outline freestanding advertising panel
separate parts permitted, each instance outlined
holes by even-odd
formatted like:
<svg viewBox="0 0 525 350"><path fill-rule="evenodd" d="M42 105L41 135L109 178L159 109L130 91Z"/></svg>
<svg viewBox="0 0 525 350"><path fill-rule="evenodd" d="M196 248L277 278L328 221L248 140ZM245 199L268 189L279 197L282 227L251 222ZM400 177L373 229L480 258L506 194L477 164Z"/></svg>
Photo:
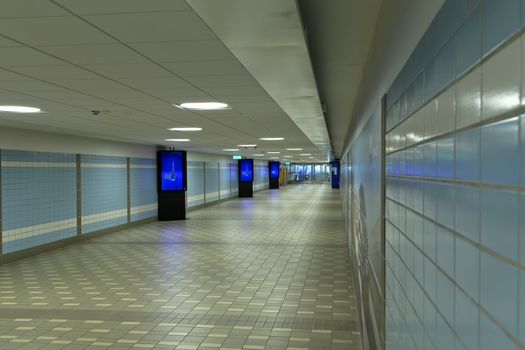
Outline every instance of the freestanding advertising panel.
<svg viewBox="0 0 525 350"><path fill-rule="evenodd" d="M239 192L239 197L253 197L253 159L242 159L238 161L238 170Z"/></svg>
<svg viewBox="0 0 525 350"><path fill-rule="evenodd" d="M331 162L331 187L334 189L338 189L339 187L339 180L340 164L339 160L335 160Z"/></svg>
<svg viewBox="0 0 525 350"><path fill-rule="evenodd" d="M157 151L157 175L158 197L158 218L160 221L175 220L182 220L186 219L186 200L187 178L187 163L185 151Z"/></svg>
<svg viewBox="0 0 525 350"><path fill-rule="evenodd" d="M269 188L272 189L278 189L279 187L280 167L280 163L271 161L270 163L269 161Z"/></svg>

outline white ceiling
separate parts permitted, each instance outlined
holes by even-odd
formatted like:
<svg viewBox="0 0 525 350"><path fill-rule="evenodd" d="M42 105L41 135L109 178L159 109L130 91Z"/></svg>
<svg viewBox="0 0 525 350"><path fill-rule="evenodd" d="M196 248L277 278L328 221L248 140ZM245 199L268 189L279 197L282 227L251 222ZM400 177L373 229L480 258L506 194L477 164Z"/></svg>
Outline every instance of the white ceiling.
<svg viewBox="0 0 525 350"><path fill-rule="evenodd" d="M262 1L228 0L215 1L203 0L187 0L188 3L217 35L277 103L314 144L330 158L331 154L330 141L309 54L297 1L293 0L266 0Z"/></svg>
<svg viewBox="0 0 525 350"><path fill-rule="evenodd" d="M0 113L0 125L27 129L57 131L62 133L149 144L165 144L164 138L191 138L191 142L176 146L185 149L218 153L223 148L231 148L240 143L256 143L260 145L257 151L281 151L281 156L302 153L311 153L320 159L322 155L319 150L189 6L182 0L3 0L0 15L0 104L37 106L46 112L34 115ZM192 112L175 108L172 104L192 101L221 101L231 105L233 109L222 111ZM204 128L203 132L191 133L170 132L167 127L196 126ZM260 137L284 136L286 141L276 142L258 141ZM293 147L303 148L303 152L288 152L283 149ZM91 110L103 111L97 116L92 115ZM247 150L246 155L255 153Z"/></svg>
<svg viewBox="0 0 525 350"><path fill-rule="evenodd" d="M299 4L307 32L307 38L321 97L325 107L325 115L334 154L338 158L342 153L351 123L351 119L359 94L376 26L382 6L384 0L331 0L327 1L313 0L300 0Z"/></svg>

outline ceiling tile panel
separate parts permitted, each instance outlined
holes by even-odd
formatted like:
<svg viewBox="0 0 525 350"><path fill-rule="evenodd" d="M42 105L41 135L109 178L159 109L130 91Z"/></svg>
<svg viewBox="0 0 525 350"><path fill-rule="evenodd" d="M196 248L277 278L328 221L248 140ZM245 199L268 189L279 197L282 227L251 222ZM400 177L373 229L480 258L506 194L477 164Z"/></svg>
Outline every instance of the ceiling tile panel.
<svg viewBox="0 0 525 350"><path fill-rule="evenodd" d="M80 45L58 46L47 46L41 49L48 53L56 56L68 61L79 65L102 64L148 63L148 59L130 49L124 45L120 44L103 44L101 45ZM1 61L1 54L0 56L0 63Z"/></svg>
<svg viewBox="0 0 525 350"><path fill-rule="evenodd" d="M184 77L192 77L207 76L233 74L248 74L245 68L236 60L223 60L211 61L208 60L204 61L180 62L170 63L166 61L163 65L178 75Z"/></svg>
<svg viewBox="0 0 525 350"><path fill-rule="evenodd" d="M37 0L2 0L2 11L0 11L0 18L19 18L36 17L59 16L66 16L70 14L63 9L49 1Z"/></svg>
<svg viewBox="0 0 525 350"><path fill-rule="evenodd" d="M128 43L137 42L159 42L189 40L202 40L215 39L215 35L205 26L197 15L191 11L186 11L182 12L164 12L123 14L107 15L94 15L82 16L88 21L104 31L124 42Z"/></svg>
<svg viewBox="0 0 525 350"><path fill-rule="evenodd" d="M54 0L58 3L64 6L75 13L80 15L95 14L129 13L134 12L176 11L186 10L190 9L184 0L110 0L112 1L104 0ZM35 2L42 1L40 0L32 0ZM10 0L13 1L20 1L18 0Z"/></svg>
<svg viewBox="0 0 525 350"><path fill-rule="evenodd" d="M219 40L203 40L201 41L189 41L169 42L161 43L157 42L145 43L133 43L129 45L134 48L141 52L141 53L157 62L175 62L212 61L219 60L221 61L235 59L230 52Z"/></svg>
<svg viewBox="0 0 525 350"><path fill-rule="evenodd" d="M32 46L65 45L92 44L96 44L113 43L112 39L103 33L76 17L70 16L64 17L40 17L13 19L0 19L0 33L5 36Z"/></svg>

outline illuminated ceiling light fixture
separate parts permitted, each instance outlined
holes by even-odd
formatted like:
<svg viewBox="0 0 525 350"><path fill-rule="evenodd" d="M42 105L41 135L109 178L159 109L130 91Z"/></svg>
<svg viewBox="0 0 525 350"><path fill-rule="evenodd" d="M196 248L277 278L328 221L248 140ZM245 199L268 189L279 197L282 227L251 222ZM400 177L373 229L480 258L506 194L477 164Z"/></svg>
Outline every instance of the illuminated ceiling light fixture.
<svg viewBox="0 0 525 350"><path fill-rule="evenodd" d="M189 139L165 139L165 141L172 142L188 142L191 140Z"/></svg>
<svg viewBox="0 0 525 350"><path fill-rule="evenodd" d="M37 113L41 112L41 109L35 107L19 106L14 106L2 105L4 106L0 106L0 112L4 112L21 113Z"/></svg>
<svg viewBox="0 0 525 350"><path fill-rule="evenodd" d="M269 151L266 153L271 154L280 154L280 152L276 151Z"/></svg>
<svg viewBox="0 0 525 350"><path fill-rule="evenodd" d="M282 137L262 137L264 138L260 138L260 140L269 141L280 141L285 139Z"/></svg>
<svg viewBox="0 0 525 350"><path fill-rule="evenodd" d="M202 128L198 127L175 127L173 128L168 128L168 130L173 131L202 131Z"/></svg>
<svg viewBox="0 0 525 350"><path fill-rule="evenodd" d="M300 151L304 149L300 148L288 148L285 150L292 151Z"/></svg>
<svg viewBox="0 0 525 350"><path fill-rule="evenodd" d="M182 109L199 110L221 110L228 109L230 108L228 104L219 102L192 102L190 103L182 103L178 105L177 104L173 105L175 106Z"/></svg>
<svg viewBox="0 0 525 350"><path fill-rule="evenodd" d="M303 156L311 156L311 154L309 153L306 153L302 154L299 155Z"/></svg>
<svg viewBox="0 0 525 350"><path fill-rule="evenodd" d="M223 149L222 151L231 152L236 152L240 150L237 148L225 148L227 149Z"/></svg>
<svg viewBox="0 0 525 350"><path fill-rule="evenodd" d="M240 144L236 146L238 147L249 148L254 148L258 146L255 144Z"/></svg>
<svg viewBox="0 0 525 350"><path fill-rule="evenodd" d="M252 156L259 157L264 156L264 154L252 154Z"/></svg>

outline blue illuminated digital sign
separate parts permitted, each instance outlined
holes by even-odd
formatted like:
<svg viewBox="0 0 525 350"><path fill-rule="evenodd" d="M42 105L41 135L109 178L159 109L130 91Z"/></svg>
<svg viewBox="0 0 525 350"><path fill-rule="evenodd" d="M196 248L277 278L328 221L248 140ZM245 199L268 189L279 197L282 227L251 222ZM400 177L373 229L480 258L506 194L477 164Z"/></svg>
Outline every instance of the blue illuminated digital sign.
<svg viewBox="0 0 525 350"><path fill-rule="evenodd" d="M253 180L253 160L251 159L241 159L243 160L239 160L239 164L240 180L242 182L252 182Z"/></svg>
<svg viewBox="0 0 525 350"><path fill-rule="evenodd" d="M279 163L277 162L270 162L270 177L273 178L278 178L279 176Z"/></svg>
<svg viewBox="0 0 525 350"><path fill-rule="evenodd" d="M181 191L185 190L185 152L181 151L163 151L159 153L159 164L160 168L159 173L160 187L161 191Z"/></svg>

